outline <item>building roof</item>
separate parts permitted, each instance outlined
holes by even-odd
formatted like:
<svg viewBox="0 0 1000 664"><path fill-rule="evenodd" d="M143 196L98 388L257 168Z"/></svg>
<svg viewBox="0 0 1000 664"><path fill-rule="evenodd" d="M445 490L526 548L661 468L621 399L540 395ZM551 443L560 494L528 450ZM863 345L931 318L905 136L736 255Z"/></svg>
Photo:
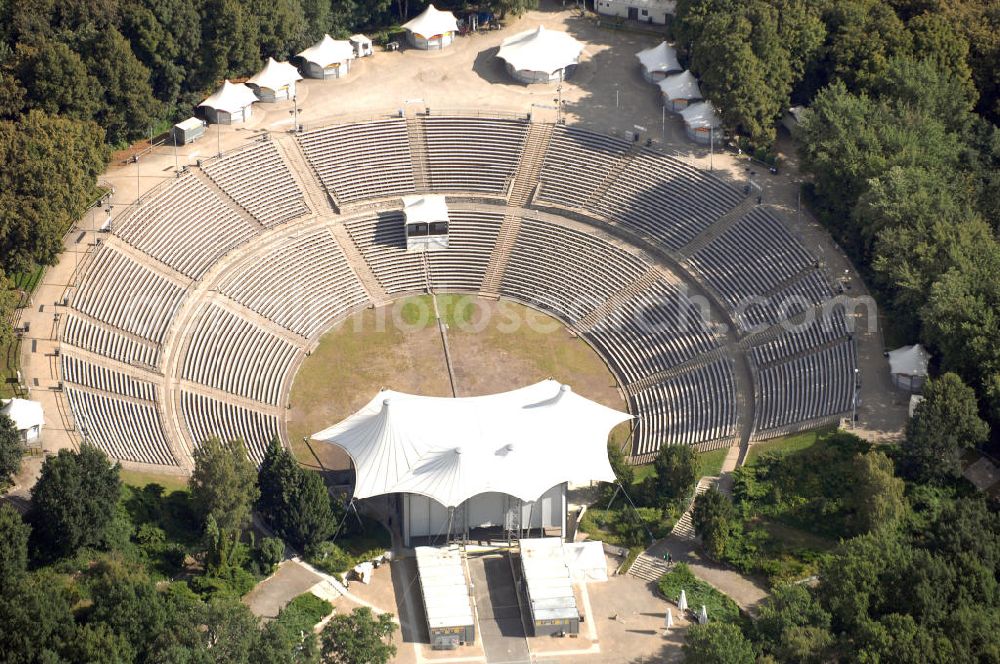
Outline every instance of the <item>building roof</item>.
<svg viewBox="0 0 1000 664"><path fill-rule="evenodd" d="M718 115L713 105L708 101L693 104L679 112L688 127L695 129L719 128L721 125L721 119Z"/></svg>
<svg viewBox="0 0 1000 664"><path fill-rule="evenodd" d="M658 84L664 97L671 100L678 99L682 99L689 100L702 98L698 80L688 69L683 72L669 76L662 80Z"/></svg>
<svg viewBox="0 0 1000 664"><path fill-rule="evenodd" d="M12 398L4 401L0 401L0 413L10 418L14 423L16 428L20 431L24 431L36 426L40 426L44 425L44 416L42 406L40 402L16 398Z"/></svg>
<svg viewBox="0 0 1000 664"><path fill-rule="evenodd" d="M403 28L412 33L428 38L457 31L458 27L456 18L452 12L438 10L432 3L418 16L403 24Z"/></svg>
<svg viewBox="0 0 1000 664"><path fill-rule="evenodd" d="M475 624L460 551L456 548L441 548L421 546L415 548L418 573L428 625L432 629L467 626Z"/></svg>
<svg viewBox="0 0 1000 664"><path fill-rule="evenodd" d="M226 79L220 89L206 99L199 105L230 113L237 112L259 100L253 90L244 84L235 84Z"/></svg>
<svg viewBox="0 0 1000 664"><path fill-rule="evenodd" d="M899 348L888 353L891 374L918 376L927 376L930 354L919 344Z"/></svg>
<svg viewBox="0 0 1000 664"><path fill-rule="evenodd" d="M356 469L354 497L363 498L391 493L416 493L453 508L475 495L488 492L502 492L525 501L535 501L548 489L564 482L613 481L615 477L607 458L607 438L611 428L632 417L584 398L552 379L514 390L486 396L455 398L418 396L387 390L380 391L367 405L338 424L311 436L316 440L341 446L350 456Z"/></svg>
<svg viewBox="0 0 1000 664"><path fill-rule="evenodd" d="M200 119L196 117L192 117L175 124L174 126L184 131L194 130L204 126L204 122Z"/></svg>
<svg viewBox="0 0 1000 664"><path fill-rule="evenodd" d="M248 84L252 84L262 88L267 88L273 90L277 90L303 79L296 67L287 62L278 62L269 57L267 63L264 68L247 81Z"/></svg>
<svg viewBox="0 0 1000 664"><path fill-rule="evenodd" d="M551 73L577 63L583 48L583 44L565 32L548 30L541 26L535 29L524 31L503 40L497 55L516 70L538 71Z"/></svg>
<svg viewBox="0 0 1000 664"><path fill-rule="evenodd" d="M298 57L324 68L336 63L343 63L355 57L353 45L347 40L333 40L329 34L325 34L321 40L312 46L298 53Z"/></svg>
<svg viewBox="0 0 1000 664"><path fill-rule="evenodd" d="M404 212L406 223L427 223L443 221L449 221L448 209L444 195L431 194L427 195L409 195L403 196Z"/></svg>
<svg viewBox="0 0 1000 664"><path fill-rule="evenodd" d="M636 55L644 69L649 73L679 71L682 69L677 59L675 50L665 40L656 46L639 52Z"/></svg>

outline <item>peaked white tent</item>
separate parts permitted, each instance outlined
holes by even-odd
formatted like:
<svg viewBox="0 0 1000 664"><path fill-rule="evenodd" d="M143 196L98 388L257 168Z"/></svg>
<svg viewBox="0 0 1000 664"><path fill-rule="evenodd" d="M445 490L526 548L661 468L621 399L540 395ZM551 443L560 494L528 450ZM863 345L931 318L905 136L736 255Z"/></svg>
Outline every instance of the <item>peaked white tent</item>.
<svg viewBox="0 0 1000 664"><path fill-rule="evenodd" d="M295 96L295 83L303 78L295 66L287 62L278 62L269 57L265 67L247 81L247 85L253 89L260 101L265 102L272 102L290 99Z"/></svg>
<svg viewBox="0 0 1000 664"><path fill-rule="evenodd" d="M441 49L451 44L458 29L457 19L452 12L438 10L432 3L419 15L401 26L407 31L408 40L414 47L425 50Z"/></svg>
<svg viewBox="0 0 1000 664"><path fill-rule="evenodd" d="M701 144L708 144L713 141L717 143L722 140L721 119L710 101L703 101L686 107L679 112L685 123L686 134L692 140Z"/></svg>
<svg viewBox="0 0 1000 664"><path fill-rule="evenodd" d="M377 394L366 406L336 425L312 435L316 440L341 446L352 459L356 475L353 497L359 499L390 494L403 494L404 537L432 535L484 527L510 527L513 518L520 528L565 527L564 483L615 480L607 455L607 438L611 428L632 417L575 394L571 389L551 379L518 389L493 395L461 398L426 397L385 390Z"/></svg>
<svg viewBox="0 0 1000 664"><path fill-rule="evenodd" d="M657 82L671 73L683 70L677 59L675 49L665 41L656 46L639 52L635 55L639 60L645 79L650 82Z"/></svg>
<svg viewBox="0 0 1000 664"><path fill-rule="evenodd" d="M249 120L252 115L252 105L259 100L253 90L245 84L233 84L227 78L221 88L198 105L206 109L206 117L210 123L223 124L230 124Z"/></svg>
<svg viewBox="0 0 1000 664"><path fill-rule="evenodd" d="M692 100L702 99L702 95L697 78L690 71L686 70L681 73L669 76L659 82L659 86L662 94L664 103L674 112L680 112L691 104Z"/></svg>
<svg viewBox="0 0 1000 664"><path fill-rule="evenodd" d="M919 344L899 348L888 353L892 381L895 386L913 392L921 391L928 374L928 366L930 354Z"/></svg>
<svg viewBox="0 0 1000 664"><path fill-rule="evenodd" d="M531 83L561 81L571 75L578 63L583 48L583 44L565 32L548 30L541 26L535 29L524 31L502 41L497 56L505 61L508 73L516 80L523 83Z"/></svg>
<svg viewBox="0 0 1000 664"><path fill-rule="evenodd" d="M349 73L351 62L355 56L354 46L349 41L332 39L328 33L319 42L297 54L302 62L301 68L304 75L309 78L319 79L344 77Z"/></svg>
<svg viewBox="0 0 1000 664"><path fill-rule="evenodd" d="M26 443L37 439L40 435L41 429L44 424L44 416L41 403L25 399L13 398L0 402L0 413L10 418L21 435L22 441Z"/></svg>

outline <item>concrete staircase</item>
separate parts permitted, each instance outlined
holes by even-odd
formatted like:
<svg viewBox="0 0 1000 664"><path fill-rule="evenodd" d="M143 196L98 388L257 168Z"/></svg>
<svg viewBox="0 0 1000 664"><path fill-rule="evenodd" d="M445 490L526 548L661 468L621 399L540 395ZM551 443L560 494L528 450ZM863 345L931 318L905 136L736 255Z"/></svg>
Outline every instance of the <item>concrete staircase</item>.
<svg viewBox="0 0 1000 664"><path fill-rule="evenodd" d="M431 189L427 156L427 145L423 122L419 117L407 118L406 125L415 187L416 191L430 191Z"/></svg>
<svg viewBox="0 0 1000 664"><path fill-rule="evenodd" d="M551 138L553 127L552 123L533 123L529 125L525 140L524 147L517 170L514 176L508 201L508 205L516 208L525 207L531 201Z"/></svg>
<svg viewBox="0 0 1000 664"><path fill-rule="evenodd" d="M590 330L614 312L615 308L622 302L632 301L654 285L662 276L661 270L652 265L648 270L631 283L622 288L611 296L603 303L585 315L576 323L575 328L585 332Z"/></svg>
<svg viewBox="0 0 1000 664"><path fill-rule="evenodd" d="M617 162L606 174L600 185L596 187L581 207L588 210L593 208L595 202L604 198L610 187L620 180L620 175L628 166L636 154L635 146L638 144L633 143L632 147L620 156Z"/></svg>
<svg viewBox="0 0 1000 664"><path fill-rule="evenodd" d="M270 135L275 146L284 159L293 179L302 191L306 204L314 214L321 216L332 216L339 213L336 203L320 183L315 173L302 152L298 143L292 135L275 133Z"/></svg>
<svg viewBox="0 0 1000 664"><path fill-rule="evenodd" d="M692 520L692 513L694 502L693 500L691 504L688 508L675 524L669 536L680 540L693 541L697 539ZM715 484L718 478L714 477L703 477L698 483L695 490L695 497L704 494L709 488Z"/></svg>
<svg viewBox="0 0 1000 664"><path fill-rule="evenodd" d="M521 209L508 207L503 218L494 249L491 255L480 289L480 296L495 299L499 298L500 288L507 265L521 227Z"/></svg>
<svg viewBox="0 0 1000 664"><path fill-rule="evenodd" d="M671 570L669 565L660 558L655 557L644 553L640 553L629 568L628 573L629 576L650 582L655 582L659 580L661 576Z"/></svg>
<svg viewBox="0 0 1000 664"><path fill-rule="evenodd" d="M717 348L692 358L686 361L661 371L646 376L624 386L625 392L630 395L634 395L672 378L713 362L725 356L724 348Z"/></svg>
<svg viewBox="0 0 1000 664"><path fill-rule="evenodd" d="M216 197L245 220L248 224L259 232L266 230L266 226L244 208L231 197L221 188L200 168L196 167L188 168L195 176L200 181L215 194Z"/></svg>
<svg viewBox="0 0 1000 664"><path fill-rule="evenodd" d="M754 207L756 200L754 196L747 196L741 202L721 216L701 233L691 240L687 245L680 249L680 253L689 257L706 246L733 225Z"/></svg>
<svg viewBox="0 0 1000 664"><path fill-rule="evenodd" d="M345 226L340 223L331 228L332 234L339 245L352 270L366 292L373 305L377 307L389 303L391 299L373 272Z"/></svg>

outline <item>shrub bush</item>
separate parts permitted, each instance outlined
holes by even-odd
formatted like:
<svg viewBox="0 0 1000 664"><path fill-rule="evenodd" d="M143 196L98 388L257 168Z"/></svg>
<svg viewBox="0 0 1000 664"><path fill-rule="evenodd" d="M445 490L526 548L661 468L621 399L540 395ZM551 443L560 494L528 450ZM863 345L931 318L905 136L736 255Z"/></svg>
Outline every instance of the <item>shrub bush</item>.
<svg viewBox="0 0 1000 664"><path fill-rule="evenodd" d="M710 622L716 622L737 623L740 618L739 608L734 601L705 582L698 579L692 574L688 566L683 563L677 563L671 571L663 575L658 582L658 589L669 601L676 602L680 595L681 589L685 591L689 608L695 611L700 611L700 606L705 605Z"/></svg>

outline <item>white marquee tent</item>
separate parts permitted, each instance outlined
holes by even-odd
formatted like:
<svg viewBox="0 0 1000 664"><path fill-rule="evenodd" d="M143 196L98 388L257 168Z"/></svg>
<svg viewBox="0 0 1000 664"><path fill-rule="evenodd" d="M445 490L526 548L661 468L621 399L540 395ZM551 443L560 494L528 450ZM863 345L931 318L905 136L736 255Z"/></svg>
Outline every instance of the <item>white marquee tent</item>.
<svg viewBox="0 0 1000 664"><path fill-rule="evenodd" d="M304 50L297 55L302 61L302 73L309 78L319 79L344 77L349 73L351 61L355 58L355 49L351 42L346 40L334 40L326 33L321 40L312 46Z"/></svg>
<svg viewBox="0 0 1000 664"><path fill-rule="evenodd" d="M261 102L272 102L290 99L295 96L295 83L303 78L295 66L287 62L277 62L272 58L268 58L268 62L262 70L249 79L247 83L255 92Z"/></svg>
<svg viewBox="0 0 1000 664"><path fill-rule="evenodd" d="M245 84L234 84L227 79L219 90L204 100L198 107L205 107L207 119L210 123L223 124L230 124L249 120L252 115L252 105L259 100L253 90Z"/></svg>
<svg viewBox="0 0 1000 664"><path fill-rule="evenodd" d="M682 70L677 58L675 49L665 41L656 46L639 52L635 55L639 59L646 81L655 82L661 80L670 73L678 72Z"/></svg>
<svg viewBox="0 0 1000 664"><path fill-rule="evenodd" d="M688 70L681 73L669 76L659 82L659 86L661 91L664 103L674 112L681 112L684 108L688 107L693 100L701 99L702 95L697 78Z"/></svg>
<svg viewBox="0 0 1000 664"><path fill-rule="evenodd" d="M888 356L892 381L895 386L914 392L920 391L928 375L928 366L930 355L920 344L910 346L905 346L889 352Z"/></svg>
<svg viewBox="0 0 1000 664"><path fill-rule="evenodd" d="M21 436L23 442L31 442L40 436L41 429L44 424L44 417L42 405L38 402L24 399L14 398L0 402L0 413L10 418Z"/></svg>
<svg viewBox="0 0 1000 664"><path fill-rule="evenodd" d="M541 26L535 29L524 31L502 41L497 56L505 61L508 73L519 82L530 83L560 81L570 76L578 63L583 48L583 44L565 32L548 30Z"/></svg>
<svg viewBox="0 0 1000 664"><path fill-rule="evenodd" d="M342 447L350 456L356 471L354 498L360 499L389 494L424 497L429 505L408 502L403 521L416 521L418 510L427 510L429 515L418 533L407 523L404 535L439 532L441 519L452 520L448 508L465 508L465 527L496 526L508 516L510 497L530 505L548 496L553 504L528 516L531 528L562 524L564 509L553 489L568 482L613 481L615 477L606 455L609 430L632 417L580 396L556 381L548 380L518 389L493 395L459 398L429 397L382 390L363 408L336 425L314 434L313 439ZM550 523L537 522L548 509Z"/></svg>
<svg viewBox="0 0 1000 664"><path fill-rule="evenodd" d="M409 21L402 26L407 32L408 39L413 46L422 50L441 49L451 44L458 29L457 19L452 12L438 10L432 3L420 15Z"/></svg>
<svg viewBox="0 0 1000 664"><path fill-rule="evenodd" d="M709 144L713 140L717 143L722 140L721 119L710 101L703 101L686 107L679 112L685 123L686 134L691 140L703 144Z"/></svg>

